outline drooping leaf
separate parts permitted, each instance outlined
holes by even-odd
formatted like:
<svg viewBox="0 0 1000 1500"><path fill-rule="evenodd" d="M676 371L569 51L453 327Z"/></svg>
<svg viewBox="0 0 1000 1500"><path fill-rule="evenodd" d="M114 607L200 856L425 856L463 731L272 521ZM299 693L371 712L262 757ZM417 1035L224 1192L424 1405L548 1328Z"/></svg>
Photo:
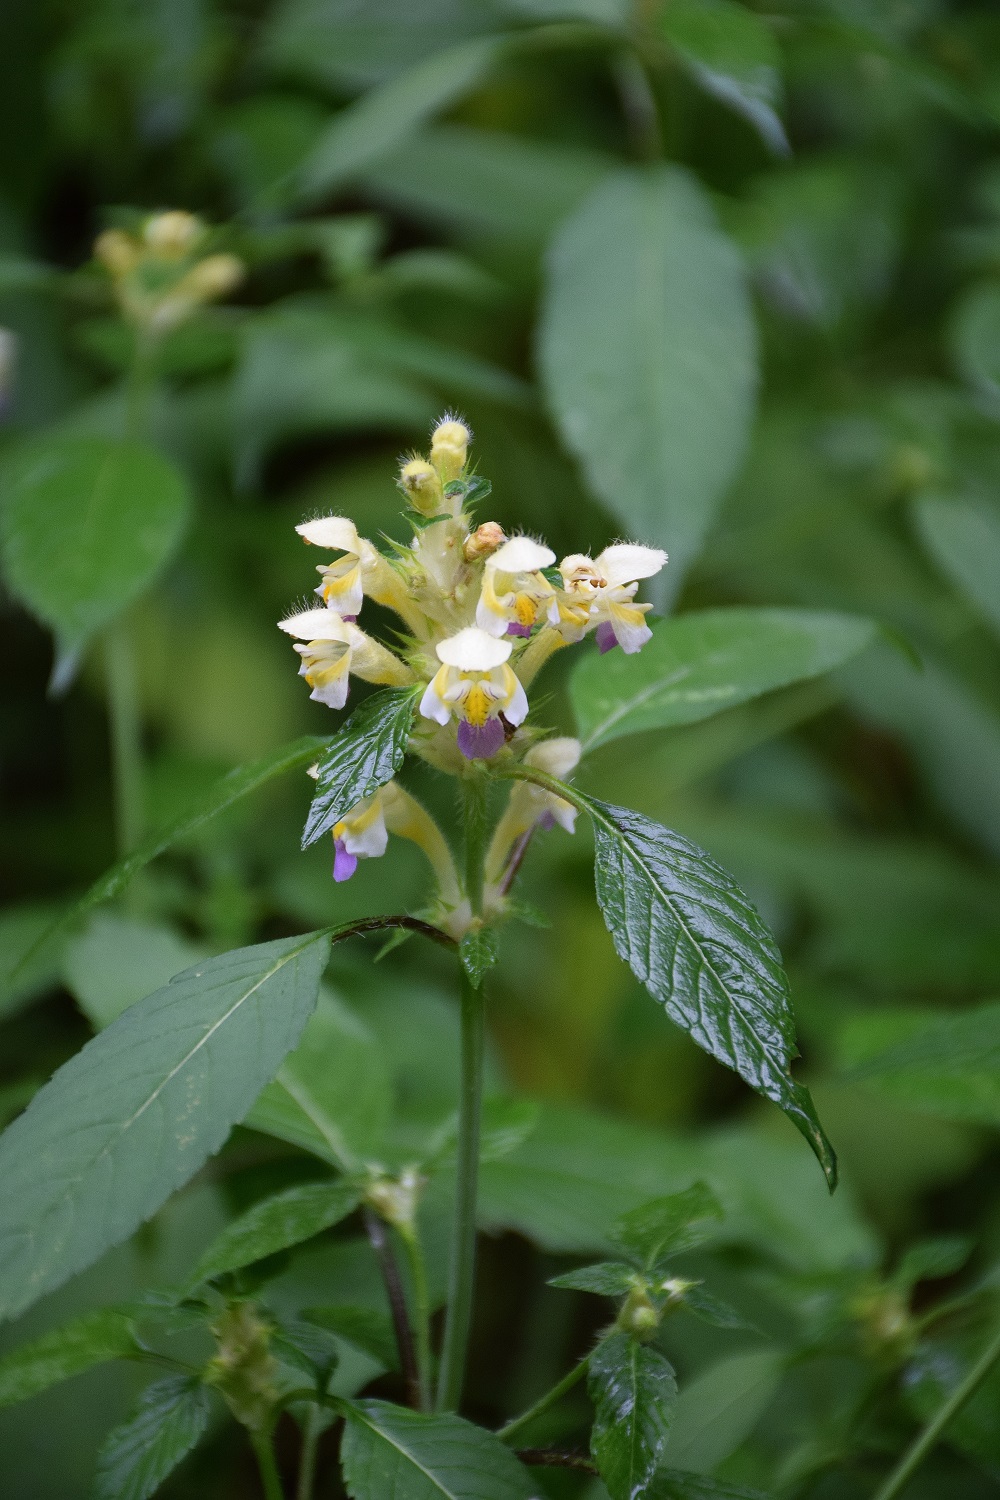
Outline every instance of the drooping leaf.
<svg viewBox="0 0 1000 1500"><path fill-rule="evenodd" d="M210 1396L208 1388L189 1376L171 1375L149 1387L142 1395L134 1415L110 1434L100 1449L94 1492L96 1500L148 1500L198 1441L206 1429L210 1413Z"/></svg>
<svg viewBox="0 0 1000 1500"><path fill-rule="evenodd" d="M700 87L746 119L775 154L788 156L790 149L777 108L781 98L780 56L773 36L762 18L730 0L671 0L659 10L659 29L685 69Z"/></svg>
<svg viewBox="0 0 1000 1500"><path fill-rule="evenodd" d="M360 1200L360 1189L353 1183L342 1179L296 1185L255 1204L227 1226L202 1255L193 1274L193 1281L200 1282L236 1270L307 1240L344 1219L356 1208Z"/></svg>
<svg viewBox="0 0 1000 1500"><path fill-rule="evenodd" d="M613 1241L651 1268L663 1255L680 1253L701 1243L711 1236L724 1214L716 1196L704 1183L696 1183L683 1192L651 1200L618 1219L613 1232Z"/></svg>
<svg viewBox="0 0 1000 1500"><path fill-rule="evenodd" d="M179 474L156 450L139 443L92 437L52 436L35 440L12 456L0 474L0 532L5 577L13 593L55 633L62 653L76 652L142 593L172 555L181 538L188 507L187 486Z"/></svg>
<svg viewBox="0 0 1000 1500"><path fill-rule="evenodd" d="M836 1181L836 1159L820 1125L808 1090L792 1078L790 1064L796 1053L793 1018L788 984L773 937L750 902L726 871L701 849L643 815L571 793L589 810L595 827L595 877L598 901L617 951L671 1018L704 1049L785 1111L813 1148L832 1188Z"/></svg>
<svg viewBox="0 0 1000 1500"><path fill-rule="evenodd" d="M1000 511L981 502L927 496L917 500L915 510L919 530L925 544L935 560L996 631L1000 633Z"/></svg>
<svg viewBox="0 0 1000 1500"><path fill-rule="evenodd" d="M328 1306L308 1308L303 1313L304 1318L333 1333L358 1350L368 1355L389 1371L398 1367L398 1348L391 1318L378 1309L359 1304L335 1304Z"/></svg>
<svg viewBox="0 0 1000 1500"><path fill-rule="evenodd" d="M357 177L361 171L384 156L433 116L474 88L502 56L508 39L488 36L465 40L416 64L397 77L374 89L339 114L318 140L299 173L302 195L310 200Z"/></svg>
<svg viewBox="0 0 1000 1500"><path fill-rule="evenodd" d="M870 1029L868 1039L860 1022L850 1028L850 1042L856 1055L867 1053L847 1074L851 1079L872 1084L881 1092L908 1107L944 1118L1000 1127L1000 1002L988 1002L957 1013L940 1012L908 1013L904 1018L906 1035L888 1045L879 1045L880 1033L877 1028Z"/></svg>
<svg viewBox="0 0 1000 1500"><path fill-rule="evenodd" d="M709 1367L684 1386L676 1404L670 1433L665 1447L664 1460L668 1466L708 1474L742 1443L759 1421L774 1395L781 1372L781 1357L773 1351L765 1350L729 1356Z"/></svg>
<svg viewBox="0 0 1000 1500"><path fill-rule="evenodd" d="M426 1416L381 1400L344 1403L346 1423L341 1455L344 1482L352 1500L529 1500L535 1492L528 1474L511 1453L493 1434L454 1415Z"/></svg>
<svg viewBox="0 0 1000 1500"><path fill-rule="evenodd" d="M408 689L385 689L366 699L334 736L320 759L316 793L311 804L302 839L304 849L333 828L359 801L370 796L391 779L402 765L416 706L414 690Z"/></svg>
<svg viewBox="0 0 1000 1500"><path fill-rule="evenodd" d="M666 1441L677 1391L673 1369L663 1354L622 1332L614 1332L602 1341L590 1357L588 1372L588 1391L596 1409L591 1438L591 1450L612 1500L630 1500L644 1492Z"/></svg>
<svg viewBox="0 0 1000 1500"><path fill-rule="evenodd" d="M602 657L593 651L583 656L570 677L570 694L584 752L624 735L695 722L760 695L835 669L864 649L875 637L872 623L852 616L779 609L726 608L687 613L653 624L653 637L639 653L628 656L617 650Z"/></svg>
<svg viewBox="0 0 1000 1500"><path fill-rule="evenodd" d="M634 1267L626 1263L609 1261L581 1267L550 1279L547 1284L560 1289L578 1290L610 1297L626 1296L635 1284L636 1274Z"/></svg>
<svg viewBox="0 0 1000 1500"><path fill-rule="evenodd" d="M478 988L482 983L485 976L496 963L499 954L496 929L486 925L469 930L463 937L459 946L459 953L462 964L473 985Z"/></svg>
<svg viewBox="0 0 1000 1500"><path fill-rule="evenodd" d="M91 1367L114 1359L134 1357L139 1351L132 1317L117 1308L103 1308L85 1314L69 1323L9 1352L0 1359L0 1407L15 1404Z"/></svg>
<svg viewBox="0 0 1000 1500"><path fill-rule="evenodd" d="M716 225L709 203L695 180L677 168L658 167L612 173L560 229L550 255L540 334L540 364L545 387L565 441L582 461L589 483L616 519L643 540L664 545L672 555L666 586L673 590L702 542L724 488L742 457L752 416L756 378L756 340L740 258Z"/></svg>
<svg viewBox="0 0 1000 1500"><path fill-rule="evenodd" d="M147 1218L217 1150L296 1043L312 1011L330 947L327 934L312 934L234 951L200 963L125 1012L60 1069L0 1138L0 1170L7 1188L0 1209L0 1316L13 1316L127 1236Z"/></svg>

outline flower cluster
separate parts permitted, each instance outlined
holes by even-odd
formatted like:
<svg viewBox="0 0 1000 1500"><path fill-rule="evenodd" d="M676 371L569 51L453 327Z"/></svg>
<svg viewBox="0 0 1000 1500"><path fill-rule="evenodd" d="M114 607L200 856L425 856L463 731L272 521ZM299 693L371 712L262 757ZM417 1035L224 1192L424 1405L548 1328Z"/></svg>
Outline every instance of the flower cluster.
<svg viewBox="0 0 1000 1500"><path fill-rule="evenodd" d="M177 209L149 216L136 235L117 228L104 231L94 243L94 256L111 275L120 309L130 321L150 334L163 334L187 319L199 306L229 293L243 278L243 263L235 256L223 253L204 254L209 231L201 220L189 213Z"/></svg>
<svg viewBox="0 0 1000 1500"><path fill-rule="evenodd" d="M338 709L346 703L351 675L373 684L420 689L418 714L410 749L451 774L465 775L473 762L508 754L563 776L574 768L580 749L574 740L539 741L538 732L527 727L528 690L541 667L556 651L593 633L602 653L617 645L631 655L652 635L644 617L652 606L635 600L639 582L658 573L668 559L663 551L630 543L610 545L595 558L573 553L557 564L555 555L543 542L524 534L508 538L496 522L474 525L470 507L489 490L468 468L469 431L463 423L448 416L434 429L429 457L411 456L402 463L398 483L413 513L414 541L387 555L361 536L351 520L333 515L308 521L296 528L304 541L335 555L318 566L317 605L282 619L279 627L293 638L311 698ZM499 885L517 840L540 823L558 822L572 831L573 812L565 802L530 787L517 787L488 856L488 878ZM382 853L401 790L392 784L338 825L336 879L349 877L359 858ZM358 623L366 597L394 612L402 623L395 651L366 633Z"/></svg>

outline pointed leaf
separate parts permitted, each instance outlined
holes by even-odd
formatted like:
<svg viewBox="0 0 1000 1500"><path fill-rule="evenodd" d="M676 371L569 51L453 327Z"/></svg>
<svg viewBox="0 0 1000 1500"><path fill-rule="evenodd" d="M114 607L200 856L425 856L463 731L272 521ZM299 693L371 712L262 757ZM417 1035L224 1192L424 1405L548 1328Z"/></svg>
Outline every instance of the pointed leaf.
<svg viewBox="0 0 1000 1500"><path fill-rule="evenodd" d="M727 1329L751 1331L760 1331L734 1308L705 1289L701 1284L695 1284L687 1289L681 1296L681 1305L701 1320L712 1326Z"/></svg>
<svg viewBox="0 0 1000 1500"><path fill-rule="evenodd" d="M142 444L95 437L51 436L21 447L4 467L0 480L0 535L5 575L13 593L41 620L54 630L63 651L78 648L104 627L145 590L175 550L182 535L188 508L187 486L175 469L154 449Z"/></svg>
<svg viewBox="0 0 1000 1500"><path fill-rule="evenodd" d="M580 1290L610 1297L626 1296L636 1283L637 1277L635 1269L632 1265L622 1262L602 1262L581 1267L550 1279L548 1285L561 1289Z"/></svg>
<svg viewBox="0 0 1000 1500"><path fill-rule="evenodd" d="M587 808L593 818L596 844L595 876L598 902L618 953L664 1008L668 1016L716 1059L735 1070L753 1088L780 1106L810 1143L832 1188L836 1181L836 1158L820 1126L809 1091L792 1078L790 1064L796 1053L794 1024L787 979L771 933L734 879L703 850L643 815L586 798L568 788L570 799Z"/></svg>
<svg viewBox="0 0 1000 1500"><path fill-rule="evenodd" d="M330 945L327 934L311 934L233 951L195 966L125 1012L60 1069L0 1138L0 1178L6 1187L0 1210L0 1316L13 1316L133 1232L220 1147L298 1039L313 1008Z"/></svg>
<svg viewBox="0 0 1000 1500"><path fill-rule="evenodd" d="M110 1433L100 1451L94 1492L95 1500L148 1500L195 1445L206 1429L210 1413L210 1396L206 1387L186 1376L170 1376L148 1388L143 1394L131 1419Z"/></svg>
<svg viewBox="0 0 1000 1500"><path fill-rule="evenodd" d="M714 1193L703 1183L697 1183L685 1191L651 1200L620 1218L616 1223L612 1237L615 1242L650 1267L664 1255L679 1253L702 1243L711 1236L723 1217L723 1211Z"/></svg>
<svg viewBox="0 0 1000 1500"><path fill-rule="evenodd" d="M775 154L786 156L791 151L776 107L781 100L780 56L775 40L763 19L731 0L671 0L660 12L660 30L689 74L700 87L746 119Z"/></svg>
<svg viewBox="0 0 1000 1500"><path fill-rule="evenodd" d="M618 650L603 656L590 652L581 658L570 680L570 693L584 753L623 735L692 723L792 683L815 677L841 666L872 642L876 629L871 622L847 615L779 609L725 608L688 613L653 623L653 637L639 653L628 656Z"/></svg>
<svg viewBox="0 0 1000 1500"><path fill-rule="evenodd" d="M283 1321L271 1338L271 1347L278 1356L313 1379L319 1389L325 1391L339 1361L339 1346L333 1334L311 1320L287 1318Z"/></svg>
<svg viewBox="0 0 1000 1500"><path fill-rule="evenodd" d="M672 1367L659 1350L643 1344L621 1332L615 1332L601 1342L589 1359L588 1391L596 1409L591 1439L591 1450L612 1500L630 1500L644 1492L668 1435L671 1408L678 1394Z"/></svg>
<svg viewBox="0 0 1000 1500"><path fill-rule="evenodd" d="M355 1184L340 1179L297 1185L258 1202L232 1222L220 1233L200 1258L192 1277L192 1282L201 1282L239 1269L303 1242L347 1217L360 1203L360 1190Z"/></svg>
<svg viewBox="0 0 1000 1500"><path fill-rule="evenodd" d="M105 1308L91 1312L8 1353L0 1361L0 1407L20 1402L72 1376L101 1363L116 1359L134 1357L139 1351L132 1317L119 1309Z"/></svg>
<svg viewBox="0 0 1000 1500"><path fill-rule="evenodd" d="M550 255L540 337L540 364L545 387L566 443L579 457L594 491L628 532L667 548L672 556L665 586L674 590L702 542L722 494L742 458L751 422L757 376L755 331L742 265L735 249L717 227L711 205L696 180L677 168L660 166L611 173L560 229Z"/></svg>
<svg viewBox="0 0 1000 1500"><path fill-rule="evenodd" d="M536 1493L527 1472L494 1434L453 1415L426 1416L383 1401L369 1400L343 1404L347 1420L341 1453L344 1482L351 1500L528 1500Z"/></svg>
<svg viewBox="0 0 1000 1500"><path fill-rule="evenodd" d="M471 928L462 938L459 947L459 954L463 967L472 983L476 988L480 987L485 976L496 963L498 956L498 940L495 928L487 926Z"/></svg>
<svg viewBox="0 0 1000 1500"><path fill-rule="evenodd" d="M403 763L416 705L414 689L384 690L365 700L333 737L320 760L316 794L310 807L302 839L304 849L333 828L355 805L391 780Z"/></svg>

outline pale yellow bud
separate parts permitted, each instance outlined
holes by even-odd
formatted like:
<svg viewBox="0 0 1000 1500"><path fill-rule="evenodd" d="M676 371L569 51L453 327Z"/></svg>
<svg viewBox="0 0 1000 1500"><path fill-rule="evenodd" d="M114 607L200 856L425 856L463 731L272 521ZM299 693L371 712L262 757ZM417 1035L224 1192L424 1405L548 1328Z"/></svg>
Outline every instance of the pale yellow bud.
<svg viewBox="0 0 1000 1500"><path fill-rule="evenodd" d="M468 447L471 440L471 432L462 422L449 418L441 421L433 432L430 459L444 484L459 478L466 463Z"/></svg>
<svg viewBox="0 0 1000 1500"><path fill-rule="evenodd" d="M443 505L443 493L441 479L436 469L424 459L416 458L403 464L400 471L399 483L413 508L425 516L431 516L439 513Z"/></svg>
<svg viewBox="0 0 1000 1500"><path fill-rule="evenodd" d="M141 252L139 246L131 236L119 229L110 229L101 233L95 241L93 249L94 256L116 277L124 276L134 269L140 258Z"/></svg>
<svg viewBox="0 0 1000 1500"><path fill-rule="evenodd" d="M158 255L172 259L180 259L192 251L204 232L204 226L197 217L185 211L174 210L154 215L147 220L143 228L143 237L148 248Z"/></svg>
<svg viewBox="0 0 1000 1500"><path fill-rule="evenodd" d="M467 539L464 545L463 552L466 562L472 563L496 551L506 540L505 533L498 523L488 522L478 527Z"/></svg>
<svg viewBox="0 0 1000 1500"><path fill-rule="evenodd" d="M204 301L223 296L237 286L244 276L244 264L236 257L230 254L217 254L208 257L195 265L184 279L184 286L195 296Z"/></svg>

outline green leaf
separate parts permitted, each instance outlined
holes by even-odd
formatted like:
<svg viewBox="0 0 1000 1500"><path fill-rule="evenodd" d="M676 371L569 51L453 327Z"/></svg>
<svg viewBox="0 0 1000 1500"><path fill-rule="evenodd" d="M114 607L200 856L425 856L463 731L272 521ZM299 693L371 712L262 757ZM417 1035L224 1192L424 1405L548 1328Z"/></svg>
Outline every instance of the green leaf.
<svg viewBox="0 0 1000 1500"><path fill-rule="evenodd" d="M690 613L653 623L653 637L639 653L629 656L617 650L604 656L591 652L583 656L570 678L570 693L584 753L623 735L695 722L760 695L837 668L871 643L876 629L871 622L845 615L778 609L724 608Z"/></svg>
<svg viewBox="0 0 1000 1500"><path fill-rule="evenodd" d="M622 525L646 541L663 544L672 555L667 587L675 589L702 542L722 494L743 456L751 421L757 377L755 330L738 253L717 227L710 204L695 179L679 169L659 166L612 173L559 231L550 254L539 346L543 382L566 443L580 458L592 488Z"/></svg>
<svg viewBox="0 0 1000 1500"><path fill-rule="evenodd" d="M848 1071L849 1079L874 1084L880 1092L913 1109L949 1119L1000 1127L1000 1002L987 1002L957 1014L928 1011L922 1023L919 1012L906 1022L909 1034L887 1047L879 1047L879 1030L870 1032L875 1051ZM851 1029L850 1039L856 1051L865 1043L864 1029L860 1023Z"/></svg>
<svg viewBox="0 0 1000 1500"><path fill-rule="evenodd" d="M653 1477L643 1500L769 1500L763 1492L732 1485L690 1472L676 1469L660 1469Z"/></svg>
<svg viewBox="0 0 1000 1500"><path fill-rule="evenodd" d="M328 1306L309 1308L304 1311L303 1318L336 1335L354 1348L376 1360L384 1369L393 1370L398 1367L398 1348L391 1318L378 1309L359 1304L337 1304Z"/></svg>
<svg viewBox="0 0 1000 1500"><path fill-rule="evenodd" d="M570 799L589 810L595 826L595 877L598 902L617 951L674 1022L717 1060L734 1069L750 1086L780 1106L810 1143L833 1189L836 1182L836 1159L820 1125L808 1090L792 1078L790 1064L796 1053L793 1017L787 979L772 935L733 878L702 849L640 814L590 799L568 789Z"/></svg>
<svg viewBox="0 0 1000 1500"><path fill-rule="evenodd" d="M665 1453L665 1461L669 1466L708 1474L742 1443L751 1433L775 1394L781 1371L781 1357L772 1350L732 1355L716 1363L686 1384L677 1401Z"/></svg>
<svg viewBox="0 0 1000 1500"><path fill-rule="evenodd" d="M892 1278L894 1285L909 1290L920 1281L946 1278L958 1272L965 1265L975 1248L976 1242L970 1236L956 1235L946 1235L920 1241L908 1248Z"/></svg>
<svg viewBox="0 0 1000 1500"><path fill-rule="evenodd" d="M591 1450L612 1500L627 1500L644 1493L666 1440L677 1391L673 1368L659 1350L640 1343L623 1332L614 1332L600 1343L590 1358L588 1372L588 1391L596 1409L591 1438Z"/></svg>
<svg viewBox="0 0 1000 1500"><path fill-rule="evenodd" d="M774 153L785 157L791 152L776 106L781 101L780 56L777 45L765 22L752 12L728 0L670 0L661 8L658 27L688 73L703 90L747 119Z"/></svg>
<svg viewBox="0 0 1000 1500"><path fill-rule="evenodd" d="M699 1282L685 1290L681 1297L681 1305L701 1320L712 1326L725 1329L752 1331L758 1331L755 1326L728 1304L703 1288Z"/></svg>
<svg viewBox="0 0 1000 1500"><path fill-rule="evenodd" d="M311 934L233 951L198 965L130 1008L60 1069L0 1138L0 1175L6 1186L0 1213L0 1316L13 1316L125 1238L146 1219L218 1149L296 1043L313 1009L330 945L327 934Z"/></svg>
<svg viewBox="0 0 1000 1500"><path fill-rule="evenodd" d="M156 450L141 444L94 437L64 436L39 439L17 450L0 472L0 538L5 576L14 595L55 632L62 654L76 652L143 593L174 552L182 536L188 509L188 488L179 474Z"/></svg>
<svg viewBox="0 0 1000 1500"><path fill-rule="evenodd" d="M94 1366L114 1359L134 1357L139 1351L132 1317L115 1308L103 1308L89 1313L14 1350L0 1359L0 1407L8 1406L29 1398L53 1385Z"/></svg>
<svg viewBox="0 0 1000 1500"><path fill-rule="evenodd" d="M995 631L1000 632L1000 514L995 507L978 501L925 496L916 501L915 512L919 531L931 555L972 604L992 626Z"/></svg>
<svg viewBox="0 0 1000 1500"><path fill-rule="evenodd" d="M470 929L462 938L459 947L459 955L463 966L470 980L476 988L480 987L486 974L495 966L498 958L498 936L495 928L488 926L481 926Z"/></svg>
<svg viewBox="0 0 1000 1500"><path fill-rule="evenodd" d="M366 699L333 737L319 761L317 787L307 818L301 846L307 847L333 828L357 803L373 794L396 774L404 759L416 705L414 689L385 689Z"/></svg>
<svg viewBox="0 0 1000 1500"><path fill-rule="evenodd" d="M115 912L96 912L83 932L68 942L63 962L63 980L96 1030L101 1030L136 1002L169 982L173 977L209 955L168 927L127 917Z"/></svg>
<svg viewBox="0 0 1000 1500"><path fill-rule="evenodd" d="M350 180L406 140L421 125L474 88L502 56L509 43L505 37L486 37L467 39L416 64L397 77L371 91L341 112L319 139L300 170L301 192L308 200L322 195Z"/></svg>
<svg viewBox="0 0 1000 1500"><path fill-rule="evenodd" d="M974 387L994 403L1000 400L1000 290L994 280L972 286L963 296L953 314L949 331L949 339L954 360L960 374Z"/></svg>
<svg viewBox="0 0 1000 1500"><path fill-rule="evenodd" d="M271 1347L278 1356L310 1377L321 1391L326 1390L339 1362L339 1346L333 1334L312 1321L300 1319L285 1319L271 1338Z"/></svg>
<svg viewBox="0 0 1000 1500"><path fill-rule="evenodd" d="M217 782L210 795L165 829L155 833L102 875L77 903L44 930L21 955L8 976L8 983L20 982L23 975L51 942L98 905L115 897L125 888L133 876L159 855L194 832L213 817L278 776L309 765L330 741L324 737L306 736L248 765L235 768Z"/></svg>
<svg viewBox="0 0 1000 1500"><path fill-rule="evenodd" d="M285 1059L274 1080L266 1087L243 1123L287 1141L348 1172L356 1170L381 1147L391 1112L392 1096L389 1071L383 1048L363 1021L353 1014L332 992L324 989L297 1048Z"/></svg>
<svg viewBox="0 0 1000 1500"><path fill-rule="evenodd" d="M547 1284L560 1289L578 1290L610 1297L626 1296L635 1284L637 1278L634 1266L623 1262L601 1262L568 1272L550 1279Z"/></svg>
<svg viewBox="0 0 1000 1500"><path fill-rule="evenodd" d="M663 1255L680 1253L702 1243L711 1237L724 1213L715 1194L703 1183L696 1183L683 1192L651 1200L619 1218L614 1228L613 1241L651 1268Z"/></svg>
<svg viewBox="0 0 1000 1500"><path fill-rule="evenodd" d="M206 1387L187 1376L172 1375L150 1386L141 1397L134 1415L128 1421L111 1432L100 1449L94 1492L95 1500L148 1500L198 1441L206 1429L210 1413L210 1396Z"/></svg>
<svg viewBox="0 0 1000 1500"><path fill-rule="evenodd" d="M536 1492L527 1472L493 1434L454 1415L426 1416L377 1399L343 1404L347 1419L341 1453L344 1482L351 1500L529 1500Z"/></svg>
<svg viewBox="0 0 1000 1500"><path fill-rule="evenodd" d="M33 902L15 905L0 912L0 1016L10 1016L40 997L59 982L62 953L54 946L44 952L38 951L41 941L59 919L62 909L58 904Z"/></svg>
<svg viewBox="0 0 1000 1500"><path fill-rule="evenodd" d="M192 1282L202 1282L249 1265L309 1239L347 1217L360 1203L360 1189L353 1183L339 1180L299 1184L257 1203L228 1225L201 1256L192 1277Z"/></svg>

